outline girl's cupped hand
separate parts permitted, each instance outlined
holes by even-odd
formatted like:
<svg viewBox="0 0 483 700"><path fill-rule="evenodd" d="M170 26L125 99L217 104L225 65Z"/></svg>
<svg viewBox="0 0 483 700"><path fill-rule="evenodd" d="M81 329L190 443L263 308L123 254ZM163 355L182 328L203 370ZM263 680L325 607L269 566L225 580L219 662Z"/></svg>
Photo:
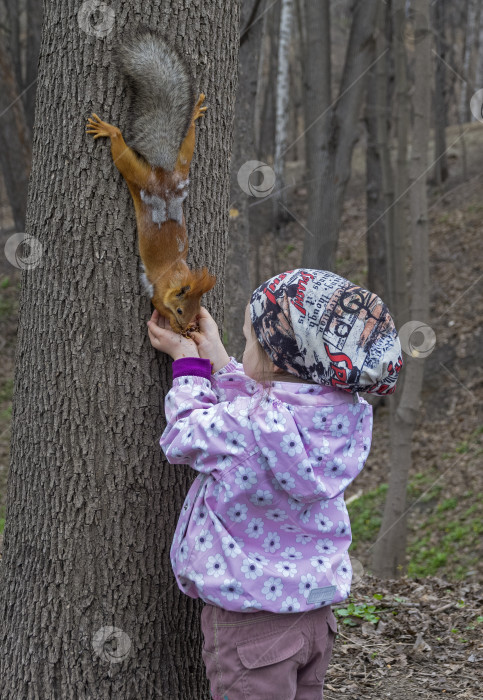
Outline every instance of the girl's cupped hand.
<svg viewBox="0 0 483 700"><path fill-rule="evenodd" d="M186 357L199 357L197 346L194 341L172 331L169 320L163 316L155 309L150 319L147 323L148 327L148 333L152 346L156 349L169 355L175 360Z"/></svg>

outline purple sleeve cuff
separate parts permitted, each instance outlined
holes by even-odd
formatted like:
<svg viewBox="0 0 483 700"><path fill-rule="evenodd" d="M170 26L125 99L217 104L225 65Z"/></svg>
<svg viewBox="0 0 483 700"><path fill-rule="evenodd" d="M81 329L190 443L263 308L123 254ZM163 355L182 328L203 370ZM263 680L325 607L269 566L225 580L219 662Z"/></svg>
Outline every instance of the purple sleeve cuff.
<svg viewBox="0 0 483 700"><path fill-rule="evenodd" d="M174 361L172 367L173 375L173 379L183 376L196 376L208 379L211 379L212 367L210 360L208 359L193 357L186 358L181 358Z"/></svg>

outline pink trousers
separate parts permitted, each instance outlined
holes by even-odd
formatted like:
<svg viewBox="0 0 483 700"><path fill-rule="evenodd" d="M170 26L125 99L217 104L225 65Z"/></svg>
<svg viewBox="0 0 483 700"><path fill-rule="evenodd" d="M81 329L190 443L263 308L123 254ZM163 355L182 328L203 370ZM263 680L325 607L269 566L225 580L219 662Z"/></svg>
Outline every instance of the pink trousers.
<svg viewBox="0 0 483 700"><path fill-rule="evenodd" d="M249 613L240 613L225 610L207 603L202 610L201 623L204 640L202 654L213 700L322 700L324 679L328 667L337 630L337 622L330 605L307 612L282 614L260 611Z"/></svg>

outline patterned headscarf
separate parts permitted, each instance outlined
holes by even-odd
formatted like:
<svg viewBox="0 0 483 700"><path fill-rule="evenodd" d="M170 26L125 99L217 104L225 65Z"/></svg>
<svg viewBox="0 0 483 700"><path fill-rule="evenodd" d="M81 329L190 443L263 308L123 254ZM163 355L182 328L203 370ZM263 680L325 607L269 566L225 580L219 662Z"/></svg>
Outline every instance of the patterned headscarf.
<svg viewBox="0 0 483 700"><path fill-rule="evenodd" d="M381 395L393 393L402 364L401 347L396 329L387 307L377 295L331 272L311 269L297 269L282 273L268 280L253 292L250 303L250 316L258 340L276 366L303 379L312 379L318 383L339 388L349 392L366 392Z"/></svg>

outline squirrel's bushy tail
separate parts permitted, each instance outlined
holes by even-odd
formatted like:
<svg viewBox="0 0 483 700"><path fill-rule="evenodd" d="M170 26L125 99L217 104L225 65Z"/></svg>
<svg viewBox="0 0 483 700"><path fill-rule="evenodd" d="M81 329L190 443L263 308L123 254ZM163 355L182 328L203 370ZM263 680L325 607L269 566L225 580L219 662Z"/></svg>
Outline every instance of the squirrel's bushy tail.
<svg viewBox="0 0 483 700"><path fill-rule="evenodd" d="M179 148L188 130L196 101L196 95L193 77L186 61L159 33L143 27L138 29L118 44L116 53L119 64L130 85L133 94L132 115L126 134L128 143L152 165L170 171L174 170Z"/></svg>

